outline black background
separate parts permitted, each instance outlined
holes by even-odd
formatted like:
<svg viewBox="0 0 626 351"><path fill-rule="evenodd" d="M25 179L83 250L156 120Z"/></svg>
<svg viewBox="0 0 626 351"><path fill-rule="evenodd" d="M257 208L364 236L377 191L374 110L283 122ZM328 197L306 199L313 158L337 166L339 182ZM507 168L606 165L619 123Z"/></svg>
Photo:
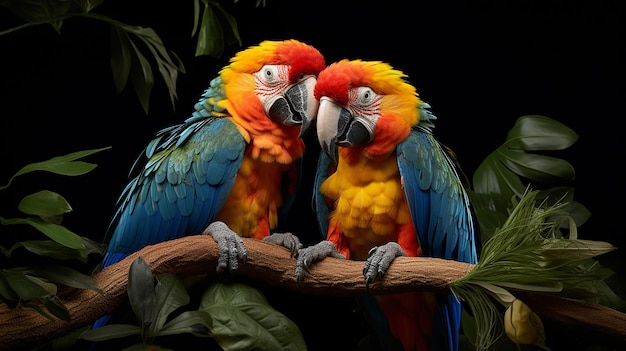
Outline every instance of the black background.
<svg viewBox="0 0 626 351"><path fill-rule="evenodd" d="M318 47L329 63L344 58L386 61L406 73L437 117L435 136L455 151L467 174L471 175L483 159L503 142L518 117L525 115L546 115L567 125L580 135L577 144L554 155L570 161L576 170L575 199L587 207L593 216L579 228L579 238L612 242L619 249L598 259L622 275L625 265L621 248L626 247L623 225L624 189L622 163L625 158L623 125L625 94L625 3L619 0L575 1L306 1L268 0L265 7L254 8L255 0L222 3L236 17L244 48L266 39L298 39ZM101 240L114 210L115 201L127 181L128 170L155 131L186 119L209 81L240 47L228 46L221 58L194 57L195 39L190 36L193 24L193 1L106 1L94 11L127 23L153 28L167 47L179 54L187 71L179 77L174 110L162 80L157 76L148 116L144 114L131 88L116 94L110 68L109 27L91 20L76 18L65 21L60 34L45 24L0 36L0 184L24 165L75 151L109 146L113 148L85 159L99 165L95 170L76 179L42 173L19 177L9 189L0 193L1 217L20 216L15 210L20 197L40 189L54 190L65 196L75 210L66 216L64 224L78 234ZM318 150L312 135L308 136L305 188L290 218L281 228L302 235L306 243L317 240L316 227L309 204L311 183ZM4 29L23 23L4 8L0 8L0 28Z"/></svg>

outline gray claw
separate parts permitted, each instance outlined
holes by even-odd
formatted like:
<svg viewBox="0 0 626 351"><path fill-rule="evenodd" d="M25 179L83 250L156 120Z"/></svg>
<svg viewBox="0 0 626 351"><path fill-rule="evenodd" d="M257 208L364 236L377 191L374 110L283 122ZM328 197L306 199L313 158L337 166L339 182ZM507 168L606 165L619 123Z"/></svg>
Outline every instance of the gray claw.
<svg viewBox="0 0 626 351"><path fill-rule="evenodd" d="M290 252L292 259L303 246L297 236L291 233L274 233L262 239L263 241L275 244L287 248Z"/></svg>
<svg viewBox="0 0 626 351"><path fill-rule="evenodd" d="M406 256L406 254L397 242L390 242L384 245L372 247L368 253L368 258L364 264L363 273L366 284L366 288L369 288L369 284L378 279L382 278L395 258L401 256Z"/></svg>
<svg viewBox="0 0 626 351"><path fill-rule="evenodd" d="M304 278L305 274L309 272L309 268L311 264L326 257L331 257L345 259L345 257L339 253L333 243L329 241L322 241L306 248L299 249L297 252L297 256L296 279L299 286Z"/></svg>
<svg viewBox="0 0 626 351"><path fill-rule="evenodd" d="M225 271L233 272L238 269L239 260L246 264L247 258L247 253L242 239L237 233L233 231L224 223L220 221L217 221L210 224L203 232L203 234L211 235L216 242L218 247L218 260L216 270L219 274Z"/></svg>

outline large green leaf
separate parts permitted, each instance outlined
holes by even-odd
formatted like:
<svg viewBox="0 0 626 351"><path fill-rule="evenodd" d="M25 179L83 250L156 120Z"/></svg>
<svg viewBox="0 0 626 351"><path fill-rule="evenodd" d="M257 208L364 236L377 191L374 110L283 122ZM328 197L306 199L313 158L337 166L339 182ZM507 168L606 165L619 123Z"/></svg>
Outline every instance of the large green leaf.
<svg viewBox="0 0 626 351"><path fill-rule="evenodd" d="M102 294L102 291L97 288L97 283L93 278L78 271L70 267L54 265L48 265L43 267L32 267L24 268L23 272L29 275L43 278L50 282L81 289L90 289Z"/></svg>
<svg viewBox="0 0 626 351"><path fill-rule="evenodd" d="M73 0L74 3L78 5L81 9L85 13L89 12L101 4L104 0Z"/></svg>
<svg viewBox="0 0 626 351"><path fill-rule="evenodd" d="M565 125L548 117L535 115L521 116L507 135L505 142L485 158L474 173L472 181L473 186L470 195L481 231L481 239L484 243L491 235L496 228L503 224L511 208L511 199L521 196L530 184L536 189L569 186L575 180L575 172L573 167L569 162L556 157L539 154L540 151L552 151L565 149L575 143L578 137L576 133ZM583 206L572 201L573 205L568 208L575 212L576 223L580 225L588 218L589 214ZM537 198L543 201L548 195L555 196L547 191Z"/></svg>
<svg viewBox="0 0 626 351"><path fill-rule="evenodd" d="M95 329L91 329L87 330L80 335L80 338L91 341L102 341L116 338L120 338L129 336L134 335L142 335L143 330L139 326L128 324L110 324Z"/></svg>
<svg viewBox="0 0 626 351"><path fill-rule="evenodd" d="M18 209L24 213L37 216L45 217L61 215L72 211L72 208L65 198L58 193L47 190L43 190L24 197L18 205Z"/></svg>
<svg viewBox="0 0 626 351"><path fill-rule="evenodd" d="M128 279L128 294L131 307L137 318L138 323L142 327L150 325L153 321L155 309L156 295L153 275L147 263L140 257L133 261L129 270Z"/></svg>
<svg viewBox="0 0 626 351"><path fill-rule="evenodd" d="M244 284L216 284L210 286L203 295L199 310L209 313L212 319L211 333L214 338L224 350L307 350L301 333L297 326L285 316L271 307L260 291Z"/></svg>
<svg viewBox="0 0 626 351"><path fill-rule="evenodd" d="M132 49L129 37L127 32L116 26L111 26L111 65L114 83L118 93L122 92L126 86L131 69L131 51Z"/></svg>
<svg viewBox="0 0 626 351"><path fill-rule="evenodd" d="M37 24L44 23L48 23L59 33L63 23L64 18L74 7L72 1L44 0L4 0L0 5L7 7L12 12L17 16L28 22Z"/></svg>
<svg viewBox="0 0 626 351"><path fill-rule="evenodd" d="M21 269L5 269L0 272L12 290L19 296L21 300L28 301L48 295L56 295L57 291L57 286L40 278L31 276L27 274Z"/></svg>
<svg viewBox="0 0 626 351"><path fill-rule="evenodd" d="M150 95L154 84L154 79L151 66L149 62L141 52L134 42L130 41L131 46L134 54L132 57L133 61L133 68L130 75L134 90L145 113L148 114L149 108Z"/></svg>
<svg viewBox="0 0 626 351"><path fill-rule="evenodd" d="M151 64L136 44L133 38L139 39L152 56L167 87L171 102L174 107L174 100L177 96L176 91L176 83L179 72L184 73L185 69L181 59L172 51L166 48L161 39L153 29L129 25L101 16L94 17L107 22L114 27L114 37L112 43L112 63L114 78L118 92L124 88L129 75L135 91L146 114L148 113L150 96L154 83L154 78ZM131 38L128 34L134 34Z"/></svg>
<svg viewBox="0 0 626 351"><path fill-rule="evenodd" d="M28 224L35 228L56 242L71 249L77 249L81 250L86 248L82 238L63 226L45 221L40 218L32 217L27 218L16 218L4 219L0 218L2 224Z"/></svg>
<svg viewBox="0 0 626 351"><path fill-rule="evenodd" d="M156 299L155 306L156 314L150 328L153 331L157 331L162 328L170 313L171 313L180 307L188 304L190 300L189 296L182 283L175 275L169 274L164 274L157 278L158 282L155 289Z"/></svg>
<svg viewBox="0 0 626 351"><path fill-rule="evenodd" d="M195 53L196 56L207 55L214 57L220 57L223 52L224 46L224 35L222 26L212 6L219 6L219 4L215 5L212 3L207 3L204 7Z"/></svg>
<svg viewBox="0 0 626 351"><path fill-rule="evenodd" d="M42 297L41 301L48 311L53 315L61 320L69 322L70 320L70 315L69 311L58 296L56 295L47 295Z"/></svg>
<svg viewBox="0 0 626 351"><path fill-rule="evenodd" d="M2 297L2 300L8 303L12 302L16 303L18 302L20 297L19 296L10 285L3 271L0 271L0 297Z"/></svg>
<svg viewBox="0 0 626 351"><path fill-rule="evenodd" d="M87 263L89 254L97 254L102 255L106 248L106 244L97 242L85 237L80 237L83 240L84 248L74 249L60 244L55 241L47 240L35 240L19 242L15 243L11 248L5 251L5 256L10 257L17 248L23 247L30 252L43 256L64 260L76 259L82 262Z"/></svg>
<svg viewBox="0 0 626 351"><path fill-rule="evenodd" d="M53 240L64 246L74 249L85 249L85 245L82 238L65 227L57 224L47 222L39 218L31 217L24 219L24 223L32 226Z"/></svg>
<svg viewBox="0 0 626 351"><path fill-rule="evenodd" d="M160 336L186 333L190 333L200 337L207 337L211 336L210 331L212 327L212 320L211 315L203 311L185 311L166 324L158 331L156 335Z"/></svg>
<svg viewBox="0 0 626 351"><path fill-rule="evenodd" d="M76 160L104 150L110 149L112 147L105 147L105 148L86 150L72 153L62 156L54 157L46 161L32 163L25 166L13 175L9 181L5 186L0 186L0 190L7 188L15 177L35 171L45 171L57 174L69 176L76 176L85 174L94 169L97 165Z"/></svg>
<svg viewBox="0 0 626 351"><path fill-rule="evenodd" d="M520 117L513 128L508 134L505 142L496 150L489 155L477 169L473 177L473 188L475 192L487 194L494 193L503 194L507 199L514 195L520 196L524 192L526 187L518 177L541 183L557 183L561 181L571 182L575 177L574 169L569 163L561 159L532 153L529 151L558 150L569 147L577 140L577 136L571 129L559 122L547 117L530 115Z"/></svg>
<svg viewBox="0 0 626 351"><path fill-rule="evenodd" d="M578 135L571 129L565 125L555 120L545 116L535 115L522 116L517 120L513 128L509 131L505 145L507 148L518 149L529 151L556 150L563 150L573 145L578 140Z"/></svg>
<svg viewBox="0 0 626 351"><path fill-rule="evenodd" d="M234 16L225 10L219 3L215 3L215 10L217 10L220 15L218 17L222 23L223 27L226 23L230 26L230 31L224 31L224 37L227 44L230 45L238 44L240 46L242 45L242 41L239 34L237 22Z"/></svg>

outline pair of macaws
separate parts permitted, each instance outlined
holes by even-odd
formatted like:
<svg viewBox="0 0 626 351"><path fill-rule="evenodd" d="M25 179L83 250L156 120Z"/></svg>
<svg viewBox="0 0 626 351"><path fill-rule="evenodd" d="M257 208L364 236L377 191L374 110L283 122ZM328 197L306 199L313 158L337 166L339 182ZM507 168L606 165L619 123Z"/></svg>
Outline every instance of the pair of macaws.
<svg viewBox="0 0 626 351"><path fill-rule="evenodd" d="M183 123L161 130L146 148L143 167L124 189L107 238L108 248L103 261L103 268L148 245L198 233L210 234L217 242L219 254L217 272L233 271L247 257L241 237L256 238L288 247L298 258L296 277L301 282L308 267L317 260L330 256L365 261L364 276L368 284L383 275L395 257L427 255L473 263L477 262L476 229L468 197L461 182L459 170L452 155L435 140L431 132L433 116L401 72L382 62L353 61L343 60L327 66L321 53L313 47L296 40L262 42L237 53L212 81L195 108L192 116ZM439 296L432 293L411 293L396 295L366 296L361 301L369 316L379 324L376 328L406 350L457 350L460 321L460 303L453 295ZM288 210L300 185L301 162L305 147L302 137L314 124L323 150L320 154L315 184L314 203L322 234L320 243L303 249L298 237L288 233L272 233L282 215Z"/></svg>

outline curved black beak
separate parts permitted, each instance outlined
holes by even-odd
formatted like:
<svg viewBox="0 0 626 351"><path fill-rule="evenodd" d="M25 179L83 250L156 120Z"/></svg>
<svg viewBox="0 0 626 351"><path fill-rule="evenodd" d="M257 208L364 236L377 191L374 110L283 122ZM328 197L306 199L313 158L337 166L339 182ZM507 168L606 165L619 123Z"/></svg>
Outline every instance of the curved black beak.
<svg viewBox="0 0 626 351"><path fill-rule="evenodd" d="M299 137L304 136L314 123L319 105L319 102L315 98L313 92L316 82L316 77L311 75L305 77L297 83L290 87L283 96L278 96L270 105L268 111L270 118L279 123L289 126L301 126Z"/></svg>

